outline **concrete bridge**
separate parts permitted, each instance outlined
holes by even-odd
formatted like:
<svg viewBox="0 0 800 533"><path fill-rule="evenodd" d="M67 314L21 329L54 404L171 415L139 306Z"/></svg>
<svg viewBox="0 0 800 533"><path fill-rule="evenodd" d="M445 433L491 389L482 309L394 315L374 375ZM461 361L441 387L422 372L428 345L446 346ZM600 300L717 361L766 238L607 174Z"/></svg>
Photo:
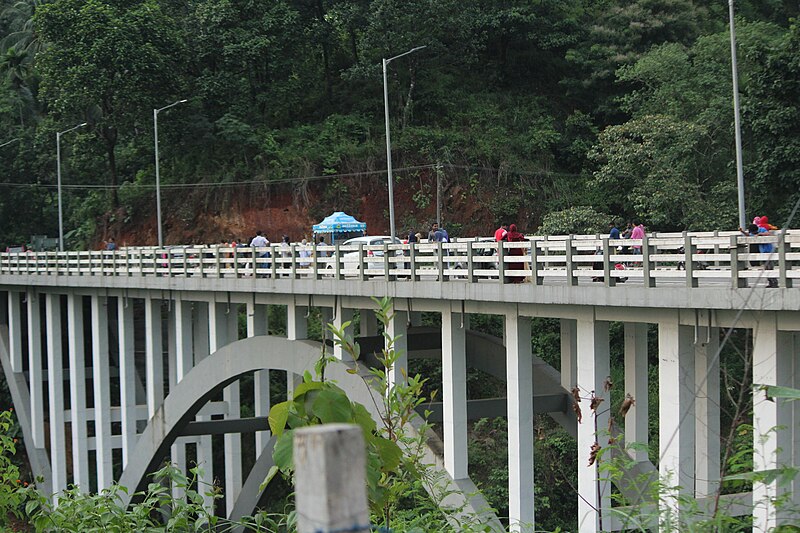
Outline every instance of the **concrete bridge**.
<svg viewBox="0 0 800 533"><path fill-rule="evenodd" d="M746 238L731 233L663 234L640 240L610 241L597 235L538 238L500 245L482 239L449 243L304 250L298 245L260 249L213 247L124 248L113 252L0 253L0 359L13 396L34 470L46 478L45 492L56 493L72 482L89 492L119 481L134 490L166 455L184 469L191 459L205 465L203 481L222 480L226 516L249 513L258 500L257 487L269 465L270 438L265 419L270 404L269 371L285 372L290 390L294 376L311 367L322 346L307 341L309 308L321 308L323 319L340 326L359 313L362 343L374 343L378 333L372 297L391 296L395 315L387 327L410 355L442 358L442 404L436 408L443 435L440 465L455 485L470 494L467 446L467 419L493 413L508 416L509 520L514 530L532 530L535 522L533 412L547 412L578 438L578 516L581 532L623 528L611 501L609 484L587 460L593 444L607 445L608 411L599 410L596 424L588 422L588 402L583 404L584 421L577 423L569 391L576 386L581 396L601 395L610 372L610 322L624 322L624 390L637 400L624 422L625 442L648 443L648 323L658 326L658 464L654 467L640 448L629 451L636 472L657 471L665 487L658 504L663 512L690 519L682 497L697 499L702 513L720 485L720 331L731 327L752 329L754 384L800 387L800 292L792 286L800 275L800 233L783 232L773 237ZM800 406L767 399L758 389L753 393L755 470L800 464ZM795 517L771 503L783 498L800 505L800 481L754 483L753 493L725 496L731 512L753 514L755 531L767 531ZM558 370L548 366L531 351L531 318L557 318L561 325L561 360ZM479 368L506 380L506 398L480 402L467 397L467 368ZM471 332L469 316L476 313L503 316L504 339L494 339ZM285 317L286 337L269 336L268 306L279 306ZM419 328L421 312L439 313L441 329ZM243 457L241 435L255 435L255 457ZM772 254L750 253L750 245L767 241L777 245ZM211 462L213 444L224 446L224 465ZM650 505L629 486L620 488L631 502ZM243 396L240 379L253 374L254 392ZM485 513L485 503L463 496L468 508ZM368 399L369 392L344 384L355 397ZM772 263L770 271L749 265L755 261ZM390 377L402 380L403 360ZM777 280L779 288L767 288L767 277ZM240 334L239 317L246 321L246 333Z"/></svg>

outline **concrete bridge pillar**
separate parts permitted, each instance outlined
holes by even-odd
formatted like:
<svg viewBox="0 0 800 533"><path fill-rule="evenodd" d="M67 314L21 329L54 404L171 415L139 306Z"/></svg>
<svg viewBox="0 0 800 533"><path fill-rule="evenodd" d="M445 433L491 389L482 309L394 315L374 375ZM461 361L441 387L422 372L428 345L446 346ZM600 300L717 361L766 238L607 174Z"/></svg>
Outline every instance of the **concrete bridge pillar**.
<svg viewBox="0 0 800 533"><path fill-rule="evenodd" d="M146 384L148 419L151 419L163 402L164 395L163 378L163 352L161 300L148 295L144 300L145 310L145 324Z"/></svg>
<svg viewBox="0 0 800 533"><path fill-rule="evenodd" d="M791 428L798 422L792 419L792 404L783 399L769 399L760 386L791 386L793 382L792 375L794 339L791 333L778 330L776 313L770 312L762 314L753 332L753 374L754 392L753 405L754 471L777 469L791 464L793 444ZM779 477L768 483L753 483L753 531L765 533L787 523L787 501L774 505L789 494L790 484Z"/></svg>
<svg viewBox="0 0 800 533"><path fill-rule="evenodd" d="M629 450L631 457L637 461L648 461L648 455L647 446L649 442L648 421L649 423L648 370L647 324L641 323L624 323L624 357L625 379L625 392L634 398L635 404L627 414L624 421L626 446L632 443L639 445Z"/></svg>
<svg viewBox="0 0 800 533"><path fill-rule="evenodd" d="M86 375L85 362L83 297L70 292L67 297L67 315L69 335L68 353L69 361L70 411L70 422L72 446L72 483L77 486L81 492L88 493L90 489L87 426L86 397Z"/></svg>
<svg viewBox="0 0 800 533"><path fill-rule="evenodd" d="M466 328L463 323L464 314L446 309L441 313L442 327L442 354L443 408L444 458L445 468L453 479L468 478L467 427L466 353Z"/></svg>
<svg viewBox="0 0 800 533"><path fill-rule="evenodd" d="M270 400L270 384L269 369L255 372L254 377L254 414L258 417L268 416L271 405ZM248 301L247 306L247 337L268 335L268 306L256 304ZM270 431L259 431L255 433L256 449L256 459L259 458L270 437Z"/></svg>
<svg viewBox="0 0 800 533"><path fill-rule="evenodd" d="M352 324L354 313L354 309L345 308L342 304L341 298L336 298L335 308L333 310L334 315L332 322L333 326L338 329L342 329L346 322L351 322L343 331L346 337L352 337L354 328ZM336 359L342 361L348 361L352 360L351 354L345 354L343 347L338 343L334 342L333 349L333 354ZM331 322L326 320L323 324L324 332L324 337L332 337L332 335L327 329L327 324Z"/></svg>
<svg viewBox="0 0 800 533"><path fill-rule="evenodd" d="M108 318L108 304L106 296L92 295L91 300L92 363L93 369L93 401L95 436L95 445L97 476L97 491L110 487L113 482L113 470L111 432L110 364L109 359Z"/></svg>
<svg viewBox="0 0 800 533"><path fill-rule="evenodd" d="M117 317L120 384L121 418L123 468L128 464L136 444L137 428L137 402L135 385L136 381L134 331L134 308L132 299L121 297L117 297Z"/></svg>
<svg viewBox="0 0 800 533"><path fill-rule="evenodd" d="M210 321L212 304L198 301L194 303L193 318L193 337L195 364L199 363L211 354L210 341ZM212 458L212 438L208 435L197 437L196 456L196 461L201 471L197 478L200 486L200 491L203 495L205 509L213 510L215 500L206 494L211 488L215 479L215 473ZM207 421L212 419L207 415L197 415L197 421Z"/></svg>
<svg viewBox="0 0 800 533"><path fill-rule="evenodd" d="M560 319L560 326L561 367L560 368L561 384L563 388L569 391L576 385L577 381L576 371L577 369L577 324L576 320L570 319Z"/></svg>
<svg viewBox="0 0 800 533"><path fill-rule="evenodd" d="M11 367L13 372L22 372L23 368L22 333L22 321L20 301L21 301L21 293L18 291L8 291L8 318L9 340L9 351Z"/></svg>
<svg viewBox="0 0 800 533"><path fill-rule="evenodd" d="M534 531L534 476L533 377L532 373L533 359L531 348L531 318L508 314L505 318L505 325L507 344L507 399L508 445L509 501L509 522L511 531Z"/></svg>
<svg viewBox="0 0 800 533"><path fill-rule="evenodd" d="M377 317L374 311L370 309L362 309L360 312L360 324L359 335L363 337L372 336L378 336L378 322Z"/></svg>
<svg viewBox="0 0 800 533"><path fill-rule="evenodd" d="M792 465L800 465L800 402L792 402L792 422L791 426L793 429L793 458ZM792 333L793 341L793 356L792 360L793 366L793 382L792 387L796 389L800 389L800 333L796 332ZM792 492L793 502L796 508L800 508L800 476L795 476L793 483L793 490Z"/></svg>
<svg viewBox="0 0 800 533"><path fill-rule="evenodd" d="M287 307L287 338L290 340L303 340L308 338L308 316L311 309L307 306L298 305L294 302L290 302ZM291 372L287 372L287 397L290 398L293 396L295 377Z"/></svg>
<svg viewBox="0 0 800 533"><path fill-rule="evenodd" d="M45 448L44 425L44 396L43 392L44 384L42 357L42 344L41 315L39 297L37 293L29 289L26 294L27 306L28 330L29 391L30 390L32 437L34 446L38 448Z"/></svg>
<svg viewBox="0 0 800 533"><path fill-rule="evenodd" d="M666 516L678 524L682 517L683 504L678 500L682 497L692 498L694 492L695 462L695 422L693 401L695 393L695 349L693 328L679 325L678 315L676 311L659 324L659 447L660 453L659 474L664 488L660 500L662 516Z"/></svg>
<svg viewBox="0 0 800 533"><path fill-rule="evenodd" d="M695 447L696 459L695 496L700 498L714 495L719 487L721 471L720 466L720 372L718 352L719 348L719 328L698 327L696 332L695 355L696 396L695 403Z"/></svg>
<svg viewBox="0 0 800 533"><path fill-rule="evenodd" d="M193 365L193 339L192 316L192 302L176 298L172 303L170 318L169 340L170 352L169 364L170 368L170 393L191 369ZM190 440L179 436L171 447L171 461L183 474L187 474L187 466L186 445ZM185 490L174 487L173 496L177 499L183 499Z"/></svg>
<svg viewBox="0 0 800 533"><path fill-rule="evenodd" d="M394 339L394 349L397 355L394 365L388 372L389 387L405 381L408 370L408 341L407 337L408 315L407 311L395 311L387 325L387 333L389 337ZM387 345L389 341L385 341Z"/></svg>
<svg viewBox="0 0 800 533"><path fill-rule="evenodd" d="M209 323L210 327L209 334L210 349L212 353L232 342L238 340L238 313L236 304L214 302L209 306L210 316ZM237 433L224 434L225 479L224 490L226 505L226 514L230 513L241 490L242 484L241 435ZM239 382L236 381L223 389L223 400L227 405L227 419L240 418L240 391Z"/></svg>
<svg viewBox="0 0 800 533"><path fill-rule="evenodd" d="M67 488L66 450L63 379L63 357L61 311L61 294L46 294L46 326L48 377L48 388L51 464L51 485L53 493L59 493Z"/></svg>
<svg viewBox="0 0 800 533"><path fill-rule="evenodd" d="M577 385L584 400L579 405L582 411L582 421L578 426L578 524L581 533L592 533L604 530L602 509L610 507L610 497L611 487L609 482L602 479L607 476L600 476L597 460L590 467L588 463L592 447L597 443L603 450L608 448L608 434L607 430L609 415L607 409L599 408L596 417L590 409L588 398L593 394L606 399L605 406L610 403L603 390L605 380L610 375L609 323L591 318L576 320L577 340Z"/></svg>

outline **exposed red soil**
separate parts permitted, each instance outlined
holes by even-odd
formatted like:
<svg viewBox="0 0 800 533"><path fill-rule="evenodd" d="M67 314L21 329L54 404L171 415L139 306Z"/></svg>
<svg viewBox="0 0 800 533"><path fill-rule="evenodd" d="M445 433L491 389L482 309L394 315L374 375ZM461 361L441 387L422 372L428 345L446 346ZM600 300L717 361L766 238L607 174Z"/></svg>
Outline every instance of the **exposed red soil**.
<svg viewBox="0 0 800 533"><path fill-rule="evenodd" d="M385 183L373 180L354 180L346 185L346 192L337 199L330 198L322 183L309 186L305 195L284 186L264 189L255 194L246 191L227 193L224 198L214 192L163 199L164 238L166 244L208 244L253 238L256 230L262 230L271 241L278 243L282 235L289 235L293 241L311 237L313 224L335 211L343 211L366 223L368 234L379 235L389 233L388 194ZM396 230L401 239L411 227L424 234L436 216L435 193L435 177L424 175L416 179L406 179L394 186ZM445 225L456 223L462 226L461 235L489 235L494 230L492 217L484 198L475 198L457 181L443 190L443 219ZM113 224L107 229L105 235L98 235L95 247L100 249L104 239L114 235L119 245L155 245L157 241L156 217L153 213L137 223ZM428 204L423 210L417 207L413 197L423 186L427 186ZM125 220L125 213L119 213L116 220Z"/></svg>

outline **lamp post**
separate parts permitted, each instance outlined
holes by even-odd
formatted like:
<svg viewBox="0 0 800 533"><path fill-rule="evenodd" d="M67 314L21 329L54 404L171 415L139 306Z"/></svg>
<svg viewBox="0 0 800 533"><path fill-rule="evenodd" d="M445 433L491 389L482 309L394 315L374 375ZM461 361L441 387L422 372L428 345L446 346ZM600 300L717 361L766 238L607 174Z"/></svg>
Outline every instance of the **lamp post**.
<svg viewBox="0 0 800 533"><path fill-rule="evenodd" d="M59 250L63 252L64 248L63 219L61 173L60 142L61 136L88 124L84 122L66 130L57 133L57 178L58 200L59 239Z"/></svg>
<svg viewBox="0 0 800 533"><path fill-rule="evenodd" d="M154 131L155 159L156 190L157 212L158 247L163 247L162 221L161 212L160 178L159 167L158 129L158 113L179 104L187 102L187 100L183 99L158 109L153 109Z"/></svg>
<svg viewBox="0 0 800 533"><path fill-rule="evenodd" d="M729 8L730 37L731 49L732 80L735 127L735 142L738 196L739 224L741 228L747 228L747 223L745 211L744 184L742 152L741 127L739 96L737 64L736 41L734 19L734 0L728 0Z"/></svg>
<svg viewBox="0 0 800 533"><path fill-rule="evenodd" d="M385 118L386 139L387 159L387 174L389 202L390 228L390 233L393 240L396 234L395 227L392 166L390 131L387 77L387 66L391 61L420 50L427 46L418 46L403 53L387 59L385 57L382 61L383 79Z"/></svg>

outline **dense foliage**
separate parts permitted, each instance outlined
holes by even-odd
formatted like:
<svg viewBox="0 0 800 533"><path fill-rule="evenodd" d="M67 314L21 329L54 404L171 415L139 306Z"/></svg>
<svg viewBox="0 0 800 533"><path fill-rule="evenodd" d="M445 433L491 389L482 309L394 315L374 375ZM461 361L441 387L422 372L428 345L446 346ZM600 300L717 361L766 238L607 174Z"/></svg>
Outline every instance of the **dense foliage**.
<svg viewBox="0 0 800 533"><path fill-rule="evenodd" d="M400 225L420 227L436 213L436 177L441 179L445 222L464 233L487 232L498 219L512 219L531 232L554 215L565 219L578 207L576 228L585 228L587 214L641 219L656 229L732 228L737 221L727 9L724 1L652 0L459 2L455 0L203 0L2 0L0 15L0 145L0 181L0 243L21 244L35 234L57 235L55 133L89 122L61 139L65 224L71 246L91 244L112 231L140 243L153 241L154 169L153 110L185 98L189 101L160 115L159 133L166 229L176 239L215 241L213 216L242 206L286 208L314 219L334 208L350 211L386 228L384 201L376 202L375 190L385 191L381 60L423 45L424 49L391 62L387 73ZM797 3L747 0L736 3L748 208L784 221L800 191L798 28L793 24ZM272 217L259 221L267 230L282 231Z"/></svg>

